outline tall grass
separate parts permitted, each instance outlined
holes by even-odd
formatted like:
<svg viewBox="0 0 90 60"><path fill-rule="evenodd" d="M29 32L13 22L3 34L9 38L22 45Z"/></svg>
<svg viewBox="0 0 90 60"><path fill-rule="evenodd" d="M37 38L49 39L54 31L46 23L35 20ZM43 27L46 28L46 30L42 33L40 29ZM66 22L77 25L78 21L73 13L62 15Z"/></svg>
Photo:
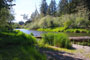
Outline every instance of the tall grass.
<svg viewBox="0 0 90 60"><path fill-rule="evenodd" d="M60 34L55 34L54 43L55 46L60 47L67 48L71 48L71 43L67 35L63 33L58 33Z"/></svg>
<svg viewBox="0 0 90 60"><path fill-rule="evenodd" d="M48 44L53 46L53 45L58 47L67 48L71 48L71 43L67 35L63 33L45 33L47 34L43 34L43 42L44 44Z"/></svg>
<svg viewBox="0 0 90 60"><path fill-rule="evenodd" d="M45 33L47 34L43 34L43 40L44 44L54 45L54 37L55 37L54 33Z"/></svg>

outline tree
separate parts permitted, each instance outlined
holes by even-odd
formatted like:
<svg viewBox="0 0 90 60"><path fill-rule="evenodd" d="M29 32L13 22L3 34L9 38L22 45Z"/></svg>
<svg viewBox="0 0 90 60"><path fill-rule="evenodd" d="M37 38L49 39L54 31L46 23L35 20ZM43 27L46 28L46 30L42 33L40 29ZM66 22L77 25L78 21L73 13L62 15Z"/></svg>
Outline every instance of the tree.
<svg viewBox="0 0 90 60"><path fill-rule="evenodd" d="M59 15L66 14L68 13L68 0L61 0L60 2L59 0L58 11Z"/></svg>
<svg viewBox="0 0 90 60"><path fill-rule="evenodd" d="M19 24L22 25L25 23L23 21L19 21Z"/></svg>
<svg viewBox="0 0 90 60"><path fill-rule="evenodd" d="M14 0L0 0L0 30L5 28L6 29L12 30L11 23L12 20L14 20L14 17L12 13L11 12L11 8L13 5L11 2Z"/></svg>
<svg viewBox="0 0 90 60"><path fill-rule="evenodd" d="M10 3L14 0L0 0L0 11L1 9L1 8L5 8L10 9L11 5L12 6L16 4L12 4Z"/></svg>
<svg viewBox="0 0 90 60"><path fill-rule="evenodd" d="M34 11L31 15L31 20L35 20L38 19L39 15L38 10L36 8L35 13Z"/></svg>
<svg viewBox="0 0 90 60"><path fill-rule="evenodd" d="M42 0L41 6L40 9L41 15L46 16L48 7L46 0Z"/></svg>
<svg viewBox="0 0 90 60"><path fill-rule="evenodd" d="M4 26L4 28L7 24L11 23L11 22L14 18L14 17L10 12L8 9L4 8L3 7L0 11L0 26Z"/></svg>
<svg viewBox="0 0 90 60"><path fill-rule="evenodd" d="M48 8L47 14L53 16L57 15L56 14L56 1L55 0L51 0L51 2Z"/></svg>

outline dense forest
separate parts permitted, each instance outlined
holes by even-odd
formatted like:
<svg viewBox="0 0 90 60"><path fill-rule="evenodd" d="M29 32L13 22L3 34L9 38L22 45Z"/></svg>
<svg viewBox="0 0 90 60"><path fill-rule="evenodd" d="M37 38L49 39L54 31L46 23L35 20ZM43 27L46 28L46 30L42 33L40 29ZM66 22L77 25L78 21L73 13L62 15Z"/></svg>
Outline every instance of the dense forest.
<svg viewBox="0 0 90 60"><path fill-rule="evenodd" d="M90 1L88 0L60 0L58 4L57 5L55 0L51 0L50 4L48 5L46 0L42 0L40 7L40 14L36 8L35 12L33 12L30 19L29 18L25 25L25 28L33 29L37 29L41 28L44 29L49 28L53 29L51 28L63 27L63 29L89 29L90 27L90 3L89 5Z"/></svg>

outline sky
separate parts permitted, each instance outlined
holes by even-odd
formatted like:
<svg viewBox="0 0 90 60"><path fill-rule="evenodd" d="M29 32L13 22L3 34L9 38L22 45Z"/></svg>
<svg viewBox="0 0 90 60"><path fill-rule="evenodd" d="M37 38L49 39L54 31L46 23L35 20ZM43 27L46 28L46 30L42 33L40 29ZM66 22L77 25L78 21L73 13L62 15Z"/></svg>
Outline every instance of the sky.
<svg viewBox="0 0 90 60"><path fill-rule="evenodd" d="M16 4L13 8L15 16L15 18L14 22L24 21L24 22L26 21L22 19L24 18L20 15L24 14L28 14L29 18L30 18L31 15L35 10L37 8L39 12L40 4L41 4L41 0L17 0L13 2ZM49 4L51 0L47 0L48 5ZM59 0L56 0L57 4Z"/></svg>

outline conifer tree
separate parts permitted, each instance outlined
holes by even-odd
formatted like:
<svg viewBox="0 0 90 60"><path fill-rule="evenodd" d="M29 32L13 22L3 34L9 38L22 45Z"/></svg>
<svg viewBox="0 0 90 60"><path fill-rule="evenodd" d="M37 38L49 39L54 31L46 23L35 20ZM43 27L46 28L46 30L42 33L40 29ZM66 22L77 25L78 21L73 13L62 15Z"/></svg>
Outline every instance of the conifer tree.
<svg viewBox="0 0 90 60"><path fill-rule="evenodd" d="M40 11L42 16L46 16L48 7L46 0L42 0L41 7L40 6Z"/></svg>
<svg viewBox="0 0 90 60"><path fill-rule="evenodd" d="M55 16L56 12L56 1L55 0L51 0L51 2L48 8L48 11L47 11L49 15L54 16Z"/></svg>
<svg viewBox="0 0 90 60"><path fill-rule="evenodd" d="M58 7L58 11L59 15L65 14L68 13L68 0L60 0L59 3Z"/></svg>

